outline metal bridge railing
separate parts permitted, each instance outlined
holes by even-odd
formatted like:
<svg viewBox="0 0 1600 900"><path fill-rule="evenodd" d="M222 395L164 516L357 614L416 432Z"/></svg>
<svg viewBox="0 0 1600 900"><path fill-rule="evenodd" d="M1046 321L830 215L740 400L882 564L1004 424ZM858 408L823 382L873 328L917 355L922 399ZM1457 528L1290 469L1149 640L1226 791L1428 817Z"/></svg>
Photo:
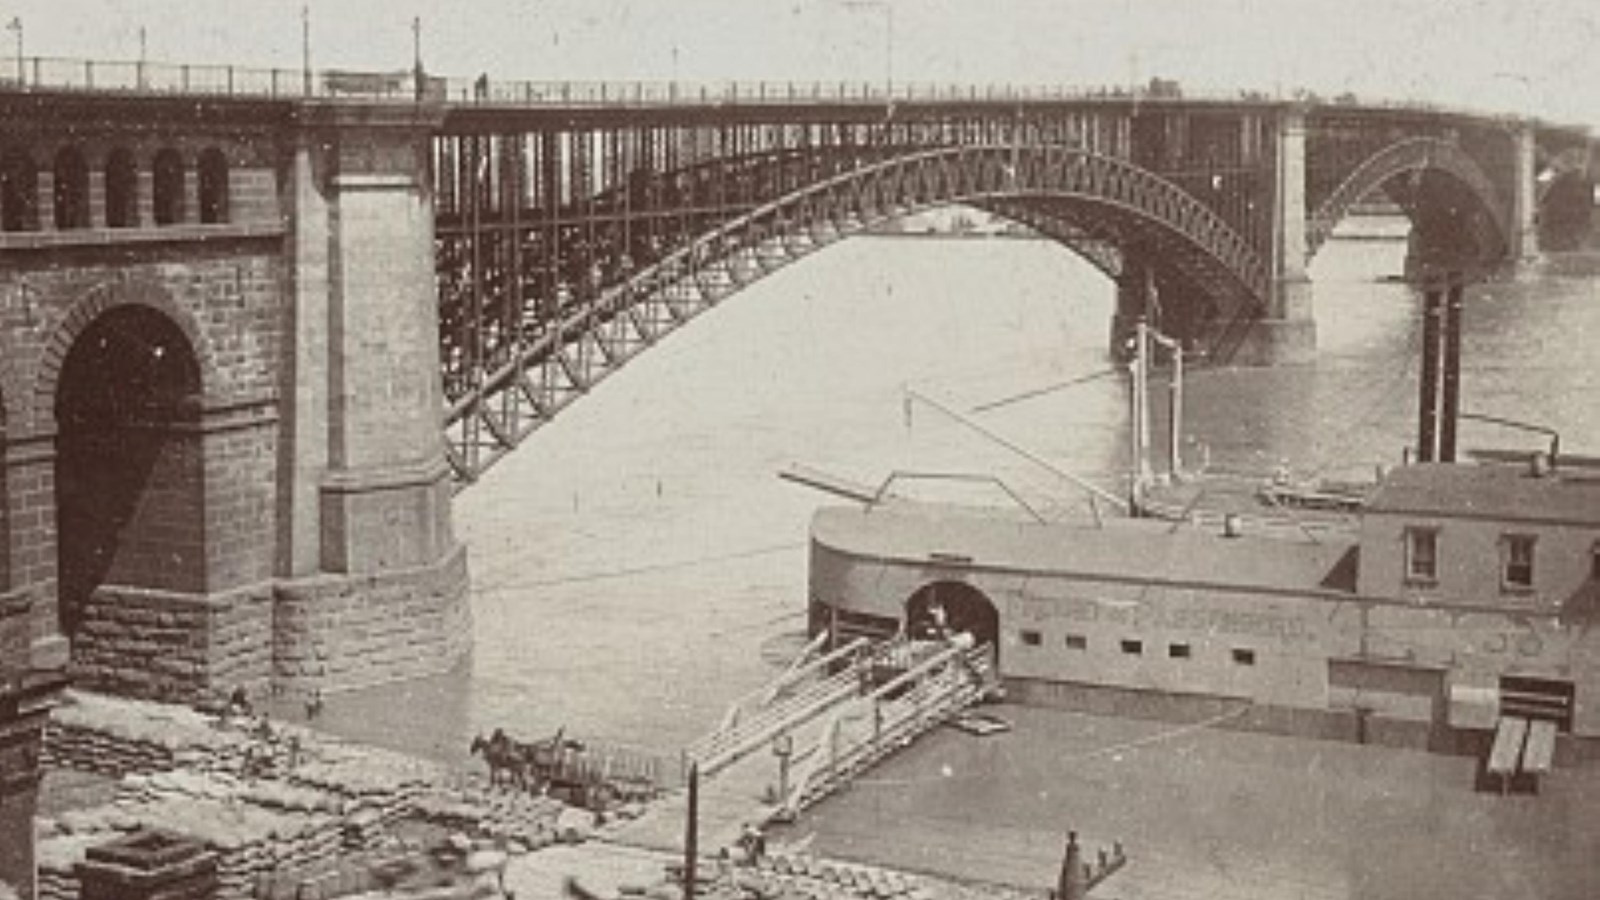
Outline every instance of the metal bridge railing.
<svg viewBox="0 0 1600 900"><path fill-rule="evenodd" d="M511 80L425 75L408 68L383 71L259 67L45 56L0 59L0 90L37 90L282 99L302 98L410 102L420 99L464 105L543 106L685 106L738 104L935 102L1166 101L1343 106L1491 118L1517 118L1508 114L1412 99L1325 98L1305 90L1197 91L1191 88L1160 90L1124 85L896 83L892 88L882 83L855 81L741 81L689 82L672 80L598 81Z"/></svg>

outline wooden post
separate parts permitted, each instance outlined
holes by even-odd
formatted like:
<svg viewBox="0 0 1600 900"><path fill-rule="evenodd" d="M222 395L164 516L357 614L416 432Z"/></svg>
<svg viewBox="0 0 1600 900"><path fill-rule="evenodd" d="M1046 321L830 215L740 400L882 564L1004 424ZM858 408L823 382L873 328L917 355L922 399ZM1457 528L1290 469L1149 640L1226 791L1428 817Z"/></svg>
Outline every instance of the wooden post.
<svg viewBox="0 0 1600 900"><path fill-rule="evenodd" d="M1070 831L1058 881L1057 900L1085 900L1088 887L1084 872L1080 849L1075 831Z"/></svg>
<svg viewBox="0 0 1600 900"><path fill-rule="evenodd" d="M697 762L691 766L689 776L684 869L684 900L692 900L695 894L698 833L698 820L699 768Z"/></svg>
<svg viewBox="0 0 1600 900"><path fill-rule="evenodd" d="M1424 286L1422 367L1419 388L1419 427L1417 457L1418 462L1427 463L1437 460L1439 413L1440 340L1444 299L1439 284L1429 283Z"/></svg>
<svg viewBox="0 0 1600 900"><path fill-rule="evenodd" d="M1456 462L1457 424L1460 413L1461 318L1463 285L1461 275L1454 272L1450 277L1442 310L1443 318L1443 329L1441 404L1438 427L1439 445L1438 462Z"/></svg>

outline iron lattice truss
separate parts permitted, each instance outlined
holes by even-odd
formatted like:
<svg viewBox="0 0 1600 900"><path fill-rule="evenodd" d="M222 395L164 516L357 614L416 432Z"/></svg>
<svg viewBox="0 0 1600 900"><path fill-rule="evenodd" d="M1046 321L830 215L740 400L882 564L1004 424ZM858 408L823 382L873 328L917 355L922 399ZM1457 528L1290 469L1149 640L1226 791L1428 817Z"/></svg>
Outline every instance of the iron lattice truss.
<svg viewBox="0 0 1600 900"><path fill-rule="evenodd" d="M481 208L441 227L439 276L446 397L447 454L459 484L469 483L572 401L648 347L744 286L845 237L928 207L965 202L1017 219L1078 250L1110 275L1120 270L1120 257L1106 246L1160 245L1218 309L1245 320L1264 306L1269 288L1267 265L1255 248L1207 205L1171 181L1128 161L1075 147L988 145L912 151L869 147L756 154L677 172L670 182L648 182L592 192L581 169L571 176L575 193L600 198L581 221L520 223L500 213L486 220ZM632 197L642 194L654 214L643 221L623 214ZM480 174L508 160L483 152L472 162ZM765 203L739 205L776 185L788 190Z"/></svg>

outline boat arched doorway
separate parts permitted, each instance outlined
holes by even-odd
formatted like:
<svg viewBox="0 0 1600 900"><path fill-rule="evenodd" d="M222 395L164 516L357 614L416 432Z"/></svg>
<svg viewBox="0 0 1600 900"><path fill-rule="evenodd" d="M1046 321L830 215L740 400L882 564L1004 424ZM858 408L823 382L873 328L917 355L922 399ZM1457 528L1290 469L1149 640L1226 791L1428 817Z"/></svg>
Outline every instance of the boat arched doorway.
<svg viewBox="0 0 1600 900"><path fill-rule="evenodd" d="M978 644L990 647L997 665L999 661L999 627L997 607L981 590L963 582L946 580L930 583L917 590L905 601L906 634L915 639L935 636L941 614L944 626L951 634L965 632L972 634Z"/></svg>

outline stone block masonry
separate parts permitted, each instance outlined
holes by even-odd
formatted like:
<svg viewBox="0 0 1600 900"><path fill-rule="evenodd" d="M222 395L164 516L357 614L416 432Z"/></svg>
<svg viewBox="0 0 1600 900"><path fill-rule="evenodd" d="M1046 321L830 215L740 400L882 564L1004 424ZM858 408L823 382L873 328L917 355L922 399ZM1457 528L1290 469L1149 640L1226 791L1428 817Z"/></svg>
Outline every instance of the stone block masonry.
<svg viewBox="0 0 1600 900"><path fill-rule="evenodd" d="M0 601L21 614L0 614L0 652L42 668L66 669L84 686L141 697L211 703L241 688L258 700L273 691L336 690L439 672L458 663L470 649L466 559L451 530L448 473L438 420L441 398L428 152L444 112L430 105L292 102L262 106L118 99L114 113L100 97L57 97L47 117L27 103L13 116L25 125L12 143L37 162L71 148L87 162L87 221L68 226L49 209L59 198L48 162L39 171L38 216L1 236L9 263L0 309ZM134 162L131 202L109 207L105 169L117 159ZM152 173L158 158L181 163L177 192L158 205ZM201 190L206 160L224 162L224 196Z"/></svg>
<svg viewBox="0 0 1600 900"><path fill-rule="evenodd" d="M277 583L272 621L273 676L279 683L328 690L348 689L449 670L467 656L471 643L471 613L466 589L468 577L465 548L458 546L441 565L361 577L321 576Z"/></svg>
<svg viewBox="0 0 1600 900"><path fill-rule="evenodd" d="M144 589L104 586L96 590L83 608L81 625L73 643L73 671L79 685L133 695L174 699L199 699L208 684L214 693L240 686L251 692L264 691L270 684L272 661L272 595L270 584L264 584L219 595L196 595Z"/></svg>

